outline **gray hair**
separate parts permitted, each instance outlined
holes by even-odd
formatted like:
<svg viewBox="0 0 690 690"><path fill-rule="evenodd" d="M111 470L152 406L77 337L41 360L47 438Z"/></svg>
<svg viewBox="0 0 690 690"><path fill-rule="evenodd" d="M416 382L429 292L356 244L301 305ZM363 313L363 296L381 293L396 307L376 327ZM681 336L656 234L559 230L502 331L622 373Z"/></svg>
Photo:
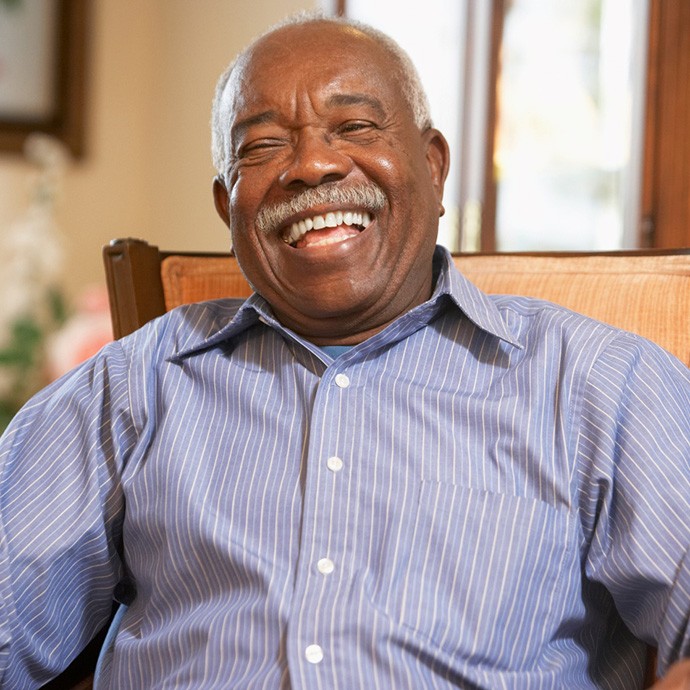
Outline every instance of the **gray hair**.
<svg viewBox="0 0 690 690"><path fill-rule="evenodd" d="M402 93L412 111L416 126L422 131L431 127L432 123L428 100L415 66L407 53L388 35L364 23L348 18L327 15L319 11L307 11L292 15L275 24L255 39L251 44L241 51L221 75L217 83L213 100L211 124L212 134L212 153L213 163L219 175L226 175L230 161L228 109L224 105L224 93L235 68L261 38L281 28L319 22L326 22L355 28L381 45L391 56L400 68Z"/></svg>

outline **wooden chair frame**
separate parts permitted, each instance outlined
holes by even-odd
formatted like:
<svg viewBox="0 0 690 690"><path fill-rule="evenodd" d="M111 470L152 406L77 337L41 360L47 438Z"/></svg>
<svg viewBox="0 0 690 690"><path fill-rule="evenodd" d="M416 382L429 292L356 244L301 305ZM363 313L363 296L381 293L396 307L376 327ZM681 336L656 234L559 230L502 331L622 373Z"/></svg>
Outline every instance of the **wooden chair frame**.
<svg viewBox="0 0 690 690"><path fill-rule="evenodd" d="M148 321L165 313L166 309L164 294L160 274L162 260L173 253L160 252L157 247L139 239L128 238L114 240L103 248L103 256L114 337L119 338L132 332ZM213 256L213 254L192 254L196 256Z"/></svg>

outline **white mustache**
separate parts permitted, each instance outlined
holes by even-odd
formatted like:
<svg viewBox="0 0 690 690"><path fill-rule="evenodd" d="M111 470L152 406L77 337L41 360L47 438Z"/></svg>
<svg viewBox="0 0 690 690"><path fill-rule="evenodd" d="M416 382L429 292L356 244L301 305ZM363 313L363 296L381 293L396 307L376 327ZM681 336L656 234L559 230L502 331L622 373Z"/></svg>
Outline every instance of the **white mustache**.
<svg viewBox="0 0 690 690"><path fill-rule="evenodd" d="M385 206L386 198L379 186L374 183L343 187L337 183L331 182L312 188L307 188L288 201L264 206L259 210L256 220L256 227L263 233L269 233L281 227L288 218L322 204L336 204L346 208L355 208L369 211L375 213L379 211Z"/></svg>

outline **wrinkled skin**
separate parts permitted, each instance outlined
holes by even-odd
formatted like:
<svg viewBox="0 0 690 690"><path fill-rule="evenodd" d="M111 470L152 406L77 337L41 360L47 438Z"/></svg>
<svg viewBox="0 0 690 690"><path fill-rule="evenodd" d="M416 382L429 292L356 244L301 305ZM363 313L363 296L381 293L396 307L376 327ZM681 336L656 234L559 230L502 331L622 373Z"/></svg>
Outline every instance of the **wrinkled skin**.
<svg viewBox="0 0 690 690"><path fill-rule="evenodd" d="M352 28L319 22L283 28L261 39L237 67L226 90L225 101L230 113L231 163L224 179L214 180L214 196L218 212L231 229L234 251L249 282L271 305L278 320L317 344L353 344L366 339L430 296L432 289L432 260L448 163L448 144L437 130L420 131L414 122L412 111L401 93L397 67L388 54L374 40ZM276 231L261 233L254 222L263 205L288 200L304 189L330 184L346 187L367 181L376 183L385 194L385 206L362 233L331 244L296 248L282 241L285 224ZM320 205L302 213L300 218L339 209L341 205Z"/></svg>

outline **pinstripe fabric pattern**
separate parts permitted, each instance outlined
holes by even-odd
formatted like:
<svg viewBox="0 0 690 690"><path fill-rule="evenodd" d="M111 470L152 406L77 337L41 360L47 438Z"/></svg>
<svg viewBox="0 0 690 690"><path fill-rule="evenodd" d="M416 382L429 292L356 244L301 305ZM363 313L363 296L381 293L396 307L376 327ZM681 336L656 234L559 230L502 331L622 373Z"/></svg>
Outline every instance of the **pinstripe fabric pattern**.
<svg viewBox="0 0 690 690"><path fill-rule="evenodd" d="M484 296L458 274L446 253L438 252L439 277L433 298L336 360L277 325L263 300L221 301L183 307L116 343L32 400L2 438L0 652L2 688L33 687L61 667L105 619L114 586L125 572L136 585L136 597L125 614L99 688L183 688L437 689L640 688L644 650L635 637L659 644L661 665L690 652L689 473L690 443L690 378L684 366L652 344L546 303L522 298Z"/></svg>

